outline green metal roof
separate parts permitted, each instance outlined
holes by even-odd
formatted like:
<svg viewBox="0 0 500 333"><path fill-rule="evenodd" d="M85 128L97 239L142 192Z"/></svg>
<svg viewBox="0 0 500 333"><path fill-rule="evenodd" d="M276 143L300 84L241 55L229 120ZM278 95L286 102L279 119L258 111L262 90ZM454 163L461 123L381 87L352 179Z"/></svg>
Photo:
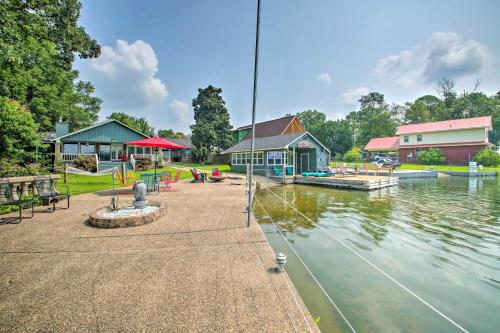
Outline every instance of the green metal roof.
<svg viewBox="0 0 500 333"><path fill-rule="evenodd" d="M124 143L149 137L137 131L114 119L109 119L97 124L53 139L53 141L59 140L62 142L96 142L107 143L109 142Z"/></svg>

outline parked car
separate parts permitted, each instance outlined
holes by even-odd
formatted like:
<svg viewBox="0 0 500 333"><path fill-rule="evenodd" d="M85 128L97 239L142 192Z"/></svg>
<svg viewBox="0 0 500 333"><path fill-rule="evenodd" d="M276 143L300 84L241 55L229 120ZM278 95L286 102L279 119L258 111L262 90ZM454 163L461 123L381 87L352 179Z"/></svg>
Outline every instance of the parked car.
<svg viewBox="0 0 500 333"><path fill-rule="evenodd" d="M383 158L382 158L375 162L377 166L382 167L395 169L401 165L397 159Z"/></svg>

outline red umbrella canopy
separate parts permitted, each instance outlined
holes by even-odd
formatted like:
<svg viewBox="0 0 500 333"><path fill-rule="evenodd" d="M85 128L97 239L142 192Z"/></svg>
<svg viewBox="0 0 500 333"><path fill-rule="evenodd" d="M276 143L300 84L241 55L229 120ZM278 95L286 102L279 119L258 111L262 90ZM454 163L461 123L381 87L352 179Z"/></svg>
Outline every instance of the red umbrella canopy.
<svg viewBox="0 0 500 333"><path fill-rule="evenodd" d="M148 147L154 147L172 149L186 149L186 147L172 142L165 139L161 137L152 137L150 138L149 138L128 142L127 145L141 146Z"/></svg>

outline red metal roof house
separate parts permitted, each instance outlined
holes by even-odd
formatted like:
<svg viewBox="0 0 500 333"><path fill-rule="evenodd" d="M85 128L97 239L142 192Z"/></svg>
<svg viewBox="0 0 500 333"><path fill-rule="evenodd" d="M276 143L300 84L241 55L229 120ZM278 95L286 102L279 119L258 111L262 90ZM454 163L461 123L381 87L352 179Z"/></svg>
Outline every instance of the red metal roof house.
<svg viewBox="0 0 500 333"><path fill-rule="evenodd" d="M374 138L366 145L365 150L372 153L378 151L399 151L399 155L401 163L412 163L416 161L416 157L421 150L435 147L441 149L446 158L447 164L467 164L475 153L488 145L488 131L492 129L492 120L490 115L485 117L480 117L433 122L405 125L400 126L397 132L398 137L378 138Z"/></svg>

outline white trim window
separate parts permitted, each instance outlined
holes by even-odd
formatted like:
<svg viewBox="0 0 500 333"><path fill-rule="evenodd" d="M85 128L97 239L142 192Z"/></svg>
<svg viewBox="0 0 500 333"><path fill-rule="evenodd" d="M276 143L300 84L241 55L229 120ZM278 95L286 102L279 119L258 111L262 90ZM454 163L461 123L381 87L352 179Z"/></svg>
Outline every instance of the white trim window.
<svg viewBox="0 0 500 333"><path fill-rule="evenodd" d="M250 154L252 153L232 153L231 164L234 165L243 165L250 164ZM254 162L253 160L254 165L263 165L263 152L254 152Z"/></svg>
<svg viewBox="0 0 500 333"><path fill-rule="evenodd" d="M277 151L271 151L267 152L267 165L283 165L283 152Z"/></svg>

